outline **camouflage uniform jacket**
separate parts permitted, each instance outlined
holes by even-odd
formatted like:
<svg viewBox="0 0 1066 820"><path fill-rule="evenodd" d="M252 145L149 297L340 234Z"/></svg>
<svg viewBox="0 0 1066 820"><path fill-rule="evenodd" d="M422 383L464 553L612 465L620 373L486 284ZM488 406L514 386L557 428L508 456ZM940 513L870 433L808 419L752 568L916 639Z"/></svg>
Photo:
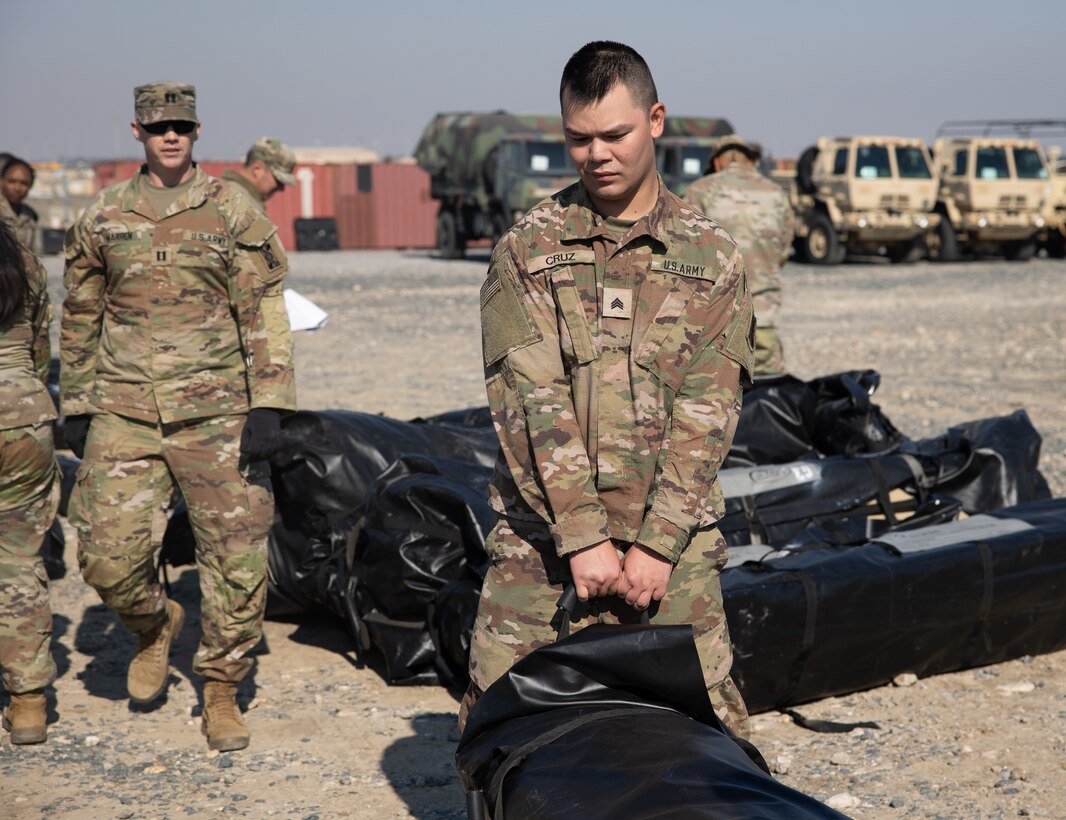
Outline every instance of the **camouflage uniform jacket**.
<svg viewBox="0 0 1066 820"><path fill-rule="evenodd" d="M490 490L492 507L508 516L547 523L560 557L610 538L638 543L676 562L697 527L712 525L724 512L716 474L731 442L739 412L741 371L751 372L753 313L740 255L727 233L669 192L661 182L657 204L616 243L579 182L544 201L525 215L498 243L481 293L483 344L488 398L501 448Z"/></svg>
<svg viewBox="0 0 1066 820"><path fill-rule="evenodd" d="M250 181L237 171L232 169L226 169L223 173L221 179L225 182L230 183L238 187L248 198L254 204L258 207L261 212L265 213L266 211L263 195L252 185Z"/></svg>
<svg viewBox="0 0 1066 820"><path fill-rule="evenodd" d="M0 218L10 226L18 242L28 249L33 249L33 243L38 220L38 216L35 210L26 204L22 204L20 212L16 214L11 204L0 194Z"/></svg>
<svg viewBox="0 0 1066 820"><path fill-rule="evenodd" d="M765 291L780 289L777 273L789 256L794 233L794 217L787 196L781 187L761 174L754 166L732 163L716 173L702 177L691 185L685 195L686 202L724 227L736 242L743 256L750 289L754 296Z"/></svg>
<svg viewBox="0 0 1066 820"><path fill-rule="evenodd" d="M61 339L61 399L65 415L108 412L149 422L170 422L246 412L250 407L296 409L291 334L282 292L287 263L273 224L238 191L196 168L191 187L158 216L142 191L146 171L102 191L67 234L64 304Z"/></svg>
<svg viewBox="0 0 1066 820"><path fill-rule="evenodd" d="M46 387L49 371L51 353L49 335L49 326L53 315L48 294L45 270L33 255L25 252L29 288L21 316L0 327L0 431L46 422L56 418L55 407Z"/></svg>

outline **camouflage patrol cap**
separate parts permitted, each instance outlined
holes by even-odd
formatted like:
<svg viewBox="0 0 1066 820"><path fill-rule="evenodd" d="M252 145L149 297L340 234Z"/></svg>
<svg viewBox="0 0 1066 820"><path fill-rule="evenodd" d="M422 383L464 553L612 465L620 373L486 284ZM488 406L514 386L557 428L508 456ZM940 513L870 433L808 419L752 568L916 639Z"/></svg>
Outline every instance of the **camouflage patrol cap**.
<svg viewBox="0 0 1066 820"><path fill-rule="evenodd" d="M270 170L278 182L288 185L295 185L295 180L292 172L296 162L294 153L286 144L277 138L269 137L260 137L248 152L247 163L260 159Z"/></svg>
<svg viewBox="0 0 1066 820"><path fill-rule="evenodd" d="M709 166L716 157L728 150L738 150L744 153L753 161L758 161L761 157L761 149L757 143L748 142L735 133L725 135L721 137L715 142L708 160Z"/></svg>
<svg viewBox="0 0 1066 820"><path fill-rule="evenodd" d="M134 89L136 121L142 124L149 124L162 121L179 120L199 122L196 115L196 94L194 85L173 82L159 82L139 86Z"/></svg>

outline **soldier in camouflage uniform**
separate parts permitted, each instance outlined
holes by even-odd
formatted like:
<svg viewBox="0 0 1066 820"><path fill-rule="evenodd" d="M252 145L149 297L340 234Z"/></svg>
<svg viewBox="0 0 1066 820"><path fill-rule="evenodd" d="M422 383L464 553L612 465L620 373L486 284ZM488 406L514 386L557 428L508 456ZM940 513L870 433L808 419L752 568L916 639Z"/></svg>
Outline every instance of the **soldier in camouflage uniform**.
<svg viewBox="0 0 1066 820"><path fill-rule="evenodd" d="M55 679L56 669L50 651L52 628L46 572L40 553L47 532L55 516L59 497L52 431L55 408L45 386L50 366L49 326L52 316L44 269L35 258L18 243L8 225L0 223L0 670L11 701L3 715L3 727L9 731L12 744L37 743L46 740L45 688Z"/></svg>
<svg viewBox="0 0 1066 820"><path fill-rule="evenodd" d="M783 349L776 327L781 303L780 271L789 256L794 234L794 216L785 191L758 171L755 164L761 156L759 149L734 134L723 137L716 143L708 162L707 175L693 183L686 193L685 200L697 210L710 217L728 230L742 252L757 319L755 374L785 373Z"/></svg>
<svg viewBox="0 0 1066 820"><path fill-rule="evenodd" d="M167 598L158 582L156 562L167 504L176 483L185 497L195 536L202 597L203 637L192 664L205 677L203 729L213 750L243 749L249 736L235 701L236 685L252 667L248 652L260 641L266 589L266 536L272 523L273 501L266 459L277 445L281 412L295 409L291 337L282 292L287 263L273 225L245 194L208 176L193 163L191 150L199 131L193 86L160 82L135 88L134 136L145 145L146 163L133 179L103 190L68 233L61 343L61 396L71 448L85 450L71 502L70 521L78 529L81 573L140 641L126 681L133 701L150 702L166 688L169 645L183 624L182 607Z"/></svg>
<svg viewBox="0 0 1066 820"><path fill-rule="evenodd" d="M240 170L227 170L223 172L222 179L237 186L265 212L265 201L283 189L285 185L295 185L293 173L296 161L292 150L280 140L270 137L260 137L246 155L244 167Z"/></svg>
<svg viewBox="0 0 1066 820"><path fill-rule="evenodd" d="M17 240L28 249L33 250L38 218L36 211L24 201L34 183L35 173L31 165L25 161L16 157L9 157L0 168L0 220L8 224L14 232Z"/></svg>
<svg viewBox="0 0 1066 820"><path fill-rule="evenodd" d="M461 708L460 723L477 697L518 659L555 638L554 614L561 591L572 582L587 611L574 616L574 623L635 622L646 608L654 624L692 624L710 697L720 717L739 734L746 734L747 711L730 675L732 657L718 574L726 559L726 544L714 524L725 512L716 474L736 430L743 382L752 368L753 315L741 258L729 234L672 195L655 172L653 139L661 133L665 113L644 60L628 46L602 41L586 45L572 57L563 74L561 97L569 153L581 180L533 208L497 244L480 297L488 399L501 448L490 490L490 502L500 517L486 544L490 560L472 638L469 690Z"/></svg>

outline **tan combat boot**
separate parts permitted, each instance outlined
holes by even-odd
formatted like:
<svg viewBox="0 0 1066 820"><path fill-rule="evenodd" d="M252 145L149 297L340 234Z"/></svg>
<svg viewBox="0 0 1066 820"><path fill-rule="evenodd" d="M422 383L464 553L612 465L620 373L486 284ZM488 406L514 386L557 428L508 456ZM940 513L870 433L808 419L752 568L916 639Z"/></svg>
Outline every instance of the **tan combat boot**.
<svg viewBox="0 0 1066 820"><path fill-rule="evenodd" d="M169 673L169 651L173 640L180 632L184 623L184 610L177 602L167 599L166 604L168 619L161 626L149 632L140 634L138 650L128 669L127 687L131 700L138 703L149 703L159 696L165 688Z"/></svg>
<svg viewBox="0 0 1066 820"><path fill-rule="evenodd" d="M40 743L46 741L46 702L42 689L20 694L12 694L10 704L3 711L2 725L10 734L11 743L16 745Z"/></svg>
<svg viewBox="0 0 1066 820"><path fill-rule="evenodd" d="M250 734L236 701L237 684L219 681L207 680L204 689L204 704L202 716L202 732L207 738L210 750L233 751L243 749L249 745Z"/></svg>

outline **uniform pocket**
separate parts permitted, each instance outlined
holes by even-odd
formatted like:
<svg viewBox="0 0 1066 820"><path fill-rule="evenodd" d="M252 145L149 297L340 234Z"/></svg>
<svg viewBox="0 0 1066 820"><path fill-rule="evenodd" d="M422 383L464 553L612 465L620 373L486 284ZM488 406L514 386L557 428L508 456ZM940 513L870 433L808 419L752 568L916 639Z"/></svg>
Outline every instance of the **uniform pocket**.
<svg viewBox="0 0 1066 820"><path fill-rule="evenodd" d="M596 359L599 355L595 337L594 326L590 321L571 269L565 267L551 271L550 279L558 310L562 318L560 326L560 341L564 359L570 367L588 363Z"/></svg>
<svg viewBox="0 0 1066 820"><path fill-rule="evenodd" d="M718 300L722 305L713 302L686 281L679 279L673 291L668 295L634 353L634 361L674 391L680 390L692 360L697 352L714 340L721 331L728 300Z"/></svg>

